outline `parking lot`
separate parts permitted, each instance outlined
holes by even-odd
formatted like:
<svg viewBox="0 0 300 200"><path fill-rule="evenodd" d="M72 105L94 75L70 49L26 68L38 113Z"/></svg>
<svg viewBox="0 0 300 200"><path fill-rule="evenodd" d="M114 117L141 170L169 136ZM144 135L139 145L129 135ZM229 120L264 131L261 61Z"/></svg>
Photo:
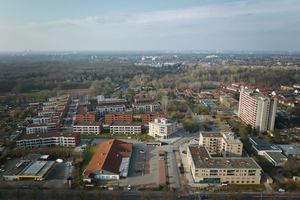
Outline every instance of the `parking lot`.
<svg viewBox="0 0 300 200"><path fill-rule="evenodd" d="M158 147L148 146L142 142L135 140L121 140L133 144L133 149L131 158L130 163L128 177L124 179L120 179L119 182L115 181L98 181L97 185L102 185L119 184L120 187L127 188L128 185L131 185L132 190L136 190L141 185L155 185L159 183L159 176L158 172L159 168L158 151L161 150L167 150L168 146L164 146ZM102 142L109 140L107 139L95 139L90 143L98 145ZM140 153L142 149L144 153ZM140 170L140 172L136 172L136 170Z"/></svg>

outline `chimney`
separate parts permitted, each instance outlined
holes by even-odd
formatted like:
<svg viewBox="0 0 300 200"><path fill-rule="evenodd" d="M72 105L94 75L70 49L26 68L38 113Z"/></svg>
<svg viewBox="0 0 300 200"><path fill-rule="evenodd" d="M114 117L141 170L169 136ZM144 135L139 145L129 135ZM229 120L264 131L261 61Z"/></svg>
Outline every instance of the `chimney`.
<svg viewBox="0 0 300 200"><path fill-rule="evenodd" d="M117 154L117 157L119 157L119 154Z"/></svg>

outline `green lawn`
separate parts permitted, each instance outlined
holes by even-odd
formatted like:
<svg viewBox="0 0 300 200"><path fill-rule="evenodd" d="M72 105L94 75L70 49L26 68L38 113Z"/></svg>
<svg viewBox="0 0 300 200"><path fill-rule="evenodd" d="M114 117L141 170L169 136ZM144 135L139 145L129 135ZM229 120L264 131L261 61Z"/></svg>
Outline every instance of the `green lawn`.
<svg viewBox="0 0 300 200"><path fill-rule="evenodd" d="M266 189L264 185L265 184L239 184L231 185L229 184L228 186L224 187L222 187L222 190L226 191L226 187L227 189L228 190L233 189L238 192L258 192L265 191Z"/></svg>
<svg viewBox="0 0 300 200"><path fill-rule="evenodd" d="M84 151L83 153L84 157L84 161L82 162L80 170L80 174L82 175L84 169L86 169L90 161L94 155L98 147L99 146L88 146Z"/></svg>
<svg viewBox="0 0 300 200"><path fill-rule="evenodd" d="M246 151L247 151L249 155L252 153L253 153L251 149L252 145L248 140L242 140L243 146Z"/></svg>

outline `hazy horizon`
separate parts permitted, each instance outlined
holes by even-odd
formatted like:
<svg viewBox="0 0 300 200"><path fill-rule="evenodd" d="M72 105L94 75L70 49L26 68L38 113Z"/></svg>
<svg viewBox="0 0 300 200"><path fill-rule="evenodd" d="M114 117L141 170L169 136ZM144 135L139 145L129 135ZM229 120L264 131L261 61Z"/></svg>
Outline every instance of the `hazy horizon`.
<svg viewBox="0 0 300 200"><path fill-rule="evenodd" d="M0 9L0 52L21 51L132 51L238 51L267 51L275 52L300 51L300 42L299 38L300 32L300 1L294 0L287 0L283 1L275 0L258 1L254 0L241 1L233 0L173 0L157 1L135 0L102 2L96 1L76 1L66 0L62 2L57 0L47 1L27 0L29 1L16 0L12 1L2 2Z"/></svg>

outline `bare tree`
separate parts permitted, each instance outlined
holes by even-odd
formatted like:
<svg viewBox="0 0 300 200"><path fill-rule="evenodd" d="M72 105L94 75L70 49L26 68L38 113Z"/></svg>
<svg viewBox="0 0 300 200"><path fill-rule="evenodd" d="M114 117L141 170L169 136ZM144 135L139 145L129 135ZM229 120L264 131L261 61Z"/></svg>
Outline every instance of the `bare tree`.
<svg viewBox="0 0 300 200"><path fill-rule="evenodd" d="M173 200L177 199L177 196L172 193L173 192L167 191L163 193L162 198L164 200Z"/></svg>
<svg viewBox="0 0 300 200"><path fill-rule="evenodd" d="M82 189L78 191L77 194L77 199L79 200L83 200L87 199L87 194L86 190Z"/></svg>
<svg viewBox="0 0 300 200"><path fill-rule="evenodd" d="M141 199L150 200L153 196L153 192L149 191L151 190L147 190L143 192L142 191L141 198Z"/></svg>
<svg viewBox="0 0 300 200"><path fill-rule="evenodd" d="M168 111L169 102L168 97L164 96L161 101L161 105L163 110L166 112Z"/></svg>
<svg viewBox="0 0 300 200"><path fill-rule="evenodd" d="M114 200L120 200L120 192L117 190L113 190L115 191L111 191L110 196L111 199Z"/></svg>
<svg viewBox="0 0 300 200"><path fill-rule="evenodd" d="M5 195L4 191L5 190L0 190L0 200L4 199L4 193Z"/></svg>
<svg viewBox="0 0 300 200"><path fill-rule="evenodd" d="M98 200L106 200L107 198L106 199L106 195L103 191L97 190L95 190L94 195Z"/></svg>
<svg viewBox="0 0 300 200"><path fill-rule="evenodd" d="M17 200L20 200L21 198L21 192L19 188L16 188L14 191L14 195Z"/></svg>

